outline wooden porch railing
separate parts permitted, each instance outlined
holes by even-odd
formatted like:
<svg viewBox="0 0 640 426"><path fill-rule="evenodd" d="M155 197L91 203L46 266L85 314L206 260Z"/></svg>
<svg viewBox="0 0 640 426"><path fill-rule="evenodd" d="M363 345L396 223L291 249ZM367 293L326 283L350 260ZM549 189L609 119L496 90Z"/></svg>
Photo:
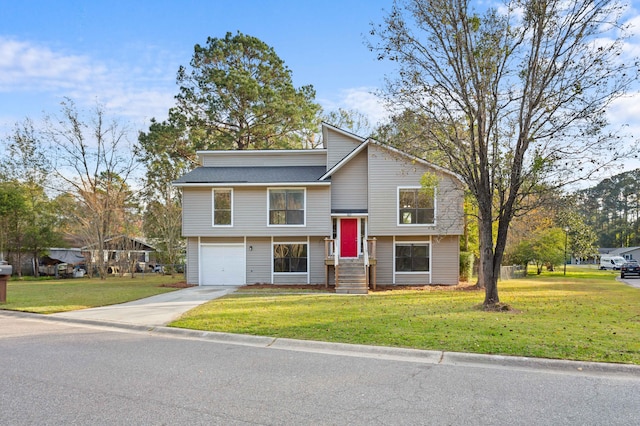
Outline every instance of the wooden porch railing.
<svg viewBox="0 0 640 426"><path fill-rule="evenodd" d="M377 255L377 241L375 237L366 240L363 249L364 265L367 277L367 282L371 284L374 290L376 289L376 277ZM334 266L334 270L338 270L337 266L339 265L339 251L336 244L336 240L331 238L325 238L325 255L326 275L325 284L328 288L329 278L329 268L332 264ZM336 281L338 278L336 275Z"/></svg>
<svg viewBox="0 0 640 426"><path fill-rule="evenodd" d="M373 290L377 289L376 288L377 272L376 270L377 266L377 257L376 253L377 245L377 241L375 237L366 240L365 248L366 247L367 258L365 259L366 265L365 267L367 271L367 282L371 285Z"/></svg>

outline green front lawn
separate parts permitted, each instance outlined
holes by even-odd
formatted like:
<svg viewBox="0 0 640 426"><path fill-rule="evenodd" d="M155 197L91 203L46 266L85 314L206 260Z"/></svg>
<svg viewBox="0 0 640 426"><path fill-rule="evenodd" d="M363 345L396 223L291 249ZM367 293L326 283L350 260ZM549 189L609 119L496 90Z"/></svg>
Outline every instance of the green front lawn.
<svg viewBox="0 0 640 426"><path fill-rule="evenodd" d="M7 303L0 303L0 309L14 310L47 314L115 304L139 299L175 290L175 288L162 286L172 285L185 279L181 274L174 277L154 274L138 275L133 278L129 276L119 277L109 277L105 280L84 278L53 280L9 280L7 284Z"/></svg>
<svg viewBox="0 0 640 426"><path fill-rule="evenodd" d="M501 301L515 309L508 312L485 312L479 308L484 296L483 291L456 289L395 290L371 293L367 296L348 296L318 292L314 293L276 290L241 291L205 304L189 312L170 326L193 329L324 341L491 354L640 364L640 290L617 282L615 272L569 268L565 278L561 271L499 283Z"/></svg>

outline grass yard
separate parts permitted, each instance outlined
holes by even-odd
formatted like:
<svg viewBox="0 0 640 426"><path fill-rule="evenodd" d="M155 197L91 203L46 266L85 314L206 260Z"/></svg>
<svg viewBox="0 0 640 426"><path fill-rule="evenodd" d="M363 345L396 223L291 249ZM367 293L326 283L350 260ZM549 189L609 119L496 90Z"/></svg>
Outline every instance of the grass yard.
<svg viewBox="0 0 640 426"><path fill-rule="evenodd" d="M129 276L119 277L109 277L105 280L84 278L51 280L9 280L7 284L7 303L0 303L0 309L4 309L47 314L115 304L139 299L175 290L177 288L171 286L185 280L181 274L174 277L154 274L137 274L134 279Z"/></svg>
<svg viewBox="0 0 640 426"><path fill-rule="evenodd" d="M462 352L640 364L640 290L614 280L618 273L569 267L565 278L562 271L498 283L501 300L515 310L502 312L486 312L480 309L485 293L481 290L469 290L462 287L451 289L395 290L371 293L367 296L347 296L330 293L275 289L244 290L210 302L189 312L170 326L193 329L300 339Z"/></svg>

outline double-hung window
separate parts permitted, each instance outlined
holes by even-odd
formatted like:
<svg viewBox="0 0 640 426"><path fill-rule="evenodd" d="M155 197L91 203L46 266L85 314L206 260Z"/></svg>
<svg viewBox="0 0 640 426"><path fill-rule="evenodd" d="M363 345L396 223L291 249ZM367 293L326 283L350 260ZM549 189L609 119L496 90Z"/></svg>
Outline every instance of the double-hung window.
<svg viewBox="0 0 640 426"><path fill-rule="evenodd" d="M398 188L398 221L399 225L431 225L435 224L435 190L422 188Z"/></svg>
<svg viewBox="0 0 640 426"><path fill-rule="evenodd" d="M269 189L269 225L298 225L300 226L305 224L305 189Z"/></svg>
<svg viewBox="0 0 640 426"><path fill-rule="evenodd" d="M232 226L233 224L232 206L233 202L233 193L232 189L213 189L213 226Z"/></svg>
<svg viewBox="0 0 640 426"><path fill-rule="evenodd" d="M429 243L420 243L416 244L412 243L399 243L395 245L395 272L429 272L429 266L430 262L429 255Z"/></svg>
<svg viewBox="0 0 640 426"><path fill-rule="evenodd" d="M273 273L307 273L307 257L307 244L303 243L294 243L290 244L273 244Z"/></svg>

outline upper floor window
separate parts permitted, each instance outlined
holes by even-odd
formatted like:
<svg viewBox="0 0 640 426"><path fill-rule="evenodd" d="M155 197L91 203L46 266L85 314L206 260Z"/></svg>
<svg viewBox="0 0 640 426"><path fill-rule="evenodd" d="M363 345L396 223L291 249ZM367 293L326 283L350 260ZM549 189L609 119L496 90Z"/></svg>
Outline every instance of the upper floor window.
<svg viewBox="0 0 640 426"><path fill-rule="evenodd" d="M233 193L232 189L213 189L213 226L232 226L232 215Z"/></svg>
<svg viewBox="0 0 640 426"><path fill-rule="evenodd" d="M269 189L269 225L305 225L305 189Z"/></svg>
<svg viewBox="0 0 640 426"><path fill-rule="evenodd" d="M399 188L399 192L398 199L399 203L398 208L398 222L400 225L413 224L435 224L435 189L413 188Z"/></svg>

